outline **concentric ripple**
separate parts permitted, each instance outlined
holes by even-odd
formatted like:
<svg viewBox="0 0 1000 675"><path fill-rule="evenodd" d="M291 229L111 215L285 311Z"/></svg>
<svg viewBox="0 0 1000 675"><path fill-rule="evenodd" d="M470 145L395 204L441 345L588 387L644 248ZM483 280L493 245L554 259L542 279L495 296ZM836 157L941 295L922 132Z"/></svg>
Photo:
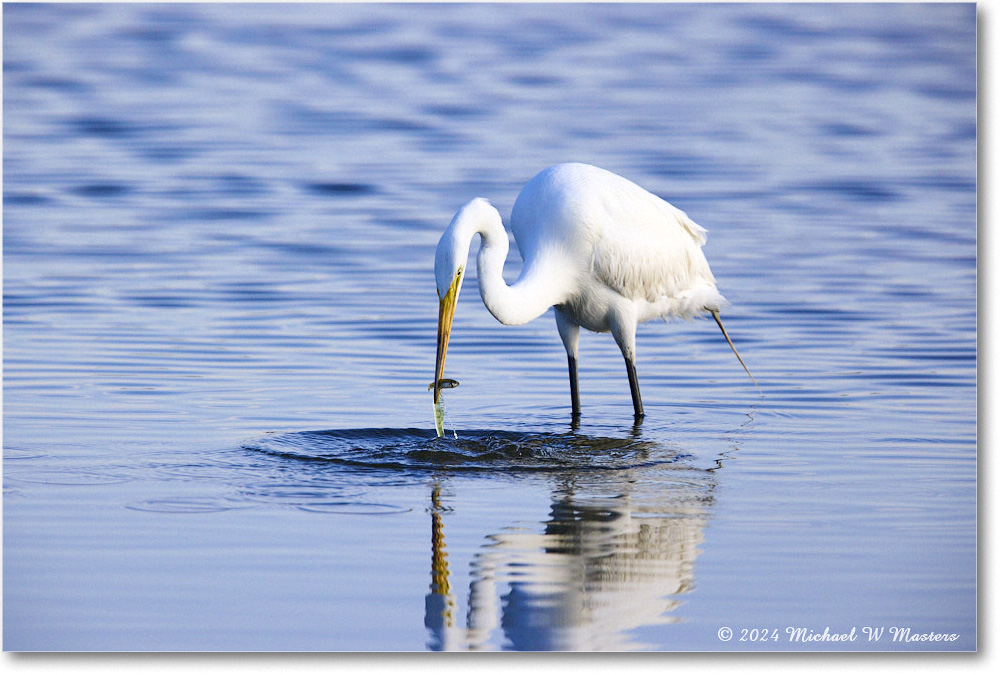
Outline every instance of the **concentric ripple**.
<svg viewBox="0 0 1000 675"><path fill-rule="evenodd" d="M336 429L276 434L243 444L244 448L286 457L386 469L427 470L520 471L611 470L673 464L687 456L678 449L633 436L622 438L598 437L569 433L535 433L494 430L469 430L457 432L457 437L437 438L434 430L414 429Z"/></svg>

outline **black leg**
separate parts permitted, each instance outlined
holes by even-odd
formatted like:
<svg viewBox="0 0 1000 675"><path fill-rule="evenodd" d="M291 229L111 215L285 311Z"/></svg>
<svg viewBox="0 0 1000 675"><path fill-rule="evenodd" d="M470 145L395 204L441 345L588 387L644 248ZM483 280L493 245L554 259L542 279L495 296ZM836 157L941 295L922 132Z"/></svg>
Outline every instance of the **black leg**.
<svg viewBox="0 0 1000 675"><path fill-rule="evenodd" d="M635 366L631 359L626 358L626 363L635 417L637 420L642 419L644 415Z"/></svg>
<svg viewBox="0 0 1000 675"><path fill-rule="evenodd" d="M568 356L568 363L572 409L572 416L577 419L580 415L580 404L578 383L577 370L577 362L576 358L572 356Z"/></svg>

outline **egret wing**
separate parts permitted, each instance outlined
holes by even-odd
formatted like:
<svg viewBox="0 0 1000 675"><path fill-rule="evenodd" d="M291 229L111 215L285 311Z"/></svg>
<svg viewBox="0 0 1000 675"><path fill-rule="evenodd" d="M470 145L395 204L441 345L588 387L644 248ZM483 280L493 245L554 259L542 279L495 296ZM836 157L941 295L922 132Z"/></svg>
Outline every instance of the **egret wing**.
<svg viewBox="0 0 1000 675"><path fill-rule="evenodd" d="M707 232L680 210L654 195L631 184L628 189L610 198L604 198L600 209L593 209L592 213L599 214L600 222L591 224L595 235L592 257L592 269L597 278L624 297L658 303L684 295L707 285L714 289L714 279L701 248L705 242Z"/></svg>

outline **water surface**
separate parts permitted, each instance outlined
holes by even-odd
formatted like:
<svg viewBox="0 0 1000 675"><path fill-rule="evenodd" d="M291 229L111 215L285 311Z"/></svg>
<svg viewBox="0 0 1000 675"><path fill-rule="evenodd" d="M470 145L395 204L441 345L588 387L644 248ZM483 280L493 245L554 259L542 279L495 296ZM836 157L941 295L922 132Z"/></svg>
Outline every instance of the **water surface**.
<svg viewBox="0 0 1000 675"><path fill-rule="evenodd" d="M427 649L724 650L736 649L967 650L976 648L976 21L974 5L301 5L14 5L4 6L4 648L8 650L423 650ZM472 289L461 295L447 365L462 387L446 392L448 437L435 439L430 398L437 303L432 272L434 245L456 209L474 196L489 197L506 218L520 187L542 168L561 161L586 161L620 173L676 204L710 232L706 252L729 306L723 319L763 392L754 389L711 321L648 324L638 331L639 373L648 419L634 427L624 364L610 336L583 335L579 362L583 420L571 424L565 358L551 314L518 329L497 325ZM860 634L853 643L794 642L785 631L794 628ZM958 636L947 642L893 641L891 627ZM867 640L864 627L886 629L880 640Z"/></svg>

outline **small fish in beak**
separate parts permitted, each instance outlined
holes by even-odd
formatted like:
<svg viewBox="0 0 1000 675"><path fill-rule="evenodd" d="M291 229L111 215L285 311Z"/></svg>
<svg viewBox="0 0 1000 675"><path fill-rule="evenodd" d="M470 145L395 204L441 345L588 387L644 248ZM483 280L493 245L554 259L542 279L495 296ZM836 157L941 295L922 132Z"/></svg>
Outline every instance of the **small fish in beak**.
<svg viewBox="0 0 1000 675"><path fill-rule="evenodd" d="M438 389L450 389L455 388L459 386L459 382L453 379L443 378L437 382ZM428 390L434 389L436 383L430 383L428 386Z"/></svg>

